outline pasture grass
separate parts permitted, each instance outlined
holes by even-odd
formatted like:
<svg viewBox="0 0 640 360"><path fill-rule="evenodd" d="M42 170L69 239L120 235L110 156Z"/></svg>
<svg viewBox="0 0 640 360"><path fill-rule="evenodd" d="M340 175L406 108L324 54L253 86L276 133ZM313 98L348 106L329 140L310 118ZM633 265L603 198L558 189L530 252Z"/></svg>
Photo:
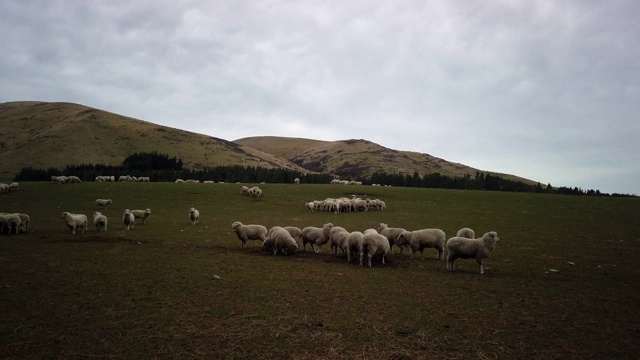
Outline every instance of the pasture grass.
<svg viewBox="0 0 640 360"><path fill-rule="evenodd" d="M640 291L640 200L432 189L321 185L262 184L263 198L252 199L240 194L239 184L87 183L60 186L46 183L22 183L19 192L0 195L0 212L25 212L32 217L29 233L0 237L0 358L215 358L226 359L482 359L486 358L585 359L632 359L640 357ZM326 222L360 232L381 222L411 230L429 227L442 228L450 238L460 227L472 227L480 237L485 231L497 231L501 241L485 264L485 275L479 275L475 260L459 260L457 272L448 272L444 261L435 260L436 251L427 249L424 259L412 259L396 250L385 266L376 261L371 269L346 263L346 256L329 254L328 244L319 255L309 251L288 256L272 256L252 241L244 250L230 228L233 221L266 225L321 226ZM356 195L386 200L388 210L344 214L308 213L302 204L309 200ZM71 235L59 215L64 211L92 215L95 198L112 198L114 203L102 212L110 218L107 233L97 233L93 227L83 234ZM147 223L125 232L121 220L123 209L153 209ZM201 210L200 224L192 227L187 214L192 206Z"/></svg>

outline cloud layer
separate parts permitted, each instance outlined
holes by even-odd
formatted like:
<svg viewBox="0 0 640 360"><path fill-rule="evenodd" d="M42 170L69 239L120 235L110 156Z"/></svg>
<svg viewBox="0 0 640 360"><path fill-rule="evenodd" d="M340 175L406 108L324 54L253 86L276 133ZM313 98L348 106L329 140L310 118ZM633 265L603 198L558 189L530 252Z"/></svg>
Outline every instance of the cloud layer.
<svg viewBox="0 0 640 360"><path fill-rule="evenodd" d="M0 38L5 52L0 59L0 101L34 100L75 102L145 120L230 140L250 136L272 135L332 140L363 138L393 149L422 152L486 170L510 173L557 186L573 186L604 191L640 194L640 121L640 24L637 20L640 4L633 1L606 2L532 1L523 2L325 1L183 1L76 1L0 1Z"/></svg>

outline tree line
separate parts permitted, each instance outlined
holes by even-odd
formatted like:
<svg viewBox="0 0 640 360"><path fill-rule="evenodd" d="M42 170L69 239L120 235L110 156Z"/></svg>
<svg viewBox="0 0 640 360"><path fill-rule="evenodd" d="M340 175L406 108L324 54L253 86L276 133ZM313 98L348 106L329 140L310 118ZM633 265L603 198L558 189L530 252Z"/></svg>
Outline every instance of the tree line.
<svg viewBox="0 0 640 360"><path fill-rule="evenodd" d="M96 164L69 165L61 169L51 167L46 169L25 167L15 176L15 181L50 181L52 176L73 175L80 177L84 181L92 181L98 176L115 176L117 182L119 175L127 175L136 177L149 176L153 182L172 182L178 179L191 179L201 181L255 183L265 182L270 183L293 183L295 178L299 178L302 183L327 184L335 177L329 174L311 173L304 174L300 172L281 168L268 168L257 166L244 166L236 165L207 167L196 169L186 169L182 160L155 152L148 153L143 152L133 154L127 157L120 166ZM477 190L544 193L571 195L627 197L639 197L636 195L603 193L598 190L564 187L553 188L549 183L545 186L539 183L534 185L477 171L475 175L467 174L463 176L453 177L436 172L420 176L416 171L412 175L399 173L387 173L383 171L377 171L373 175L359 179L364 185L378 184L388 186Z"/></svg>

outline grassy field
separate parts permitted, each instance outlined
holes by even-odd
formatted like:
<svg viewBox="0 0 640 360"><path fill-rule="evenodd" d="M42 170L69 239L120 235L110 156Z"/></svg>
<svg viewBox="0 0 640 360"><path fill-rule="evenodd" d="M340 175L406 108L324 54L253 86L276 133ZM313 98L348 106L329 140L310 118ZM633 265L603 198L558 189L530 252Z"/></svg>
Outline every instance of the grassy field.
<svg viewBox="0 0 640 360"><path fill-rule="evenodd" d="M240 194L238 184L88 183L61 186L44 183L22 183L19 192L0 195L0 212L23 212L31 215L30 233L0 237L0 358L78 358L353 359L518 359L640 359L640 200L634 199L589 198L553 195L330 185L262 185L264 197L255 200ZM485 266L485 275L479 275L475 260L459 260L457 272L448 272L444 261L435 260L436 251L427 251L425 259L409 259L407 254L394 253L386 265L374 262L373 269L347 264L345 256L329 254L327 244L320 255L309 252L279 257L262 251L254 241L244 250L231 230L232 221L273 225L320 226L327 222L360 232L381 222L411 230L428 227L442 228L450 238L460 227L472 227L478 235L494 229L501 239ZM303 202L331 197L356 194L386 200L387 211L343 214L307 213ZM71 235L59 215L64 211L92 215L95 198L113 198L113 204L104 212L111 222L107 233L97 233L93 227L83 234ZM125 232L120 221L123 209L153 209L147 223ZM192 227L187 216L192 205L201 211L200 224Z"/></svg>

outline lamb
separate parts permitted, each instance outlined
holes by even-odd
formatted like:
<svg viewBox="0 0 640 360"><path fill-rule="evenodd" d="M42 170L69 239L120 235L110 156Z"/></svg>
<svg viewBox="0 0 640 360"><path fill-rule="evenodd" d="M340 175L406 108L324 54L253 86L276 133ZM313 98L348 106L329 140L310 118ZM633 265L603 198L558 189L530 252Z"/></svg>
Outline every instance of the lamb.
<svg viewBox="0 0 640 360"><path fill-rule="evenodd" d="M398 238L398 243L403 245L408 244L411 251L411 259L416 251L420 251L422 258L424 248L435 248L438 252L438 260L444 260L444 251L446 239L445 233L439 229L421 229L423 230L410 231L405 231L400 234Z"/></svg>
<svg viewBox="0 0 640 360"><path fill-rule="evenodd" d="M265 242L269 241L272 242L274 256L279 252L284 253L282 254L295 253L298 249L298 245L295 239L291 235L288 231L281 227L275 226L270 229L268 238Z"/></svg>
<svg viewBox="0 0 640 360"><path fill-rule="evenodd" d="M189 212L189 217L192 224L192 225L196 225L198 223L199 219L199 211L196 209L192 207Z"/></svg>
<svg viewBox="0 0 640 360"><path fill-rule="evenodd" d="M74 214L67 212L63 212L61 217L72 232L75 236L77 230L83 233L87 229L88 223L87 216L83 214Z"/></svg>
<svg viewBox="0 0 640 360"><path fill-rule="evenodd" d="M124 212L123 217L123 223L125 227L126 230L129 230L135 227L135 215L128 209L127 208Z"/></svg>
<svg viewBox="0 0 640 360"><path fill-rule="evenodd" d="M400 253L402 253L404 247L398 244L397 244L397 240L400 234L404 231L407 231L403 228L389 228L387 224L381 222L378 226L378 232L383 235L388 239L390 247L390 252L393 253L393 245L398 245L400 249Z"/></svg>
<svg viewBox="0 0 640 360"><path fill-rule="evenodd" d="M21 220L17 213L10 214L6 213L2 213L0 216L0 233L4 232L5 226L8 230L8 234L11 234L12 229L15 229L13 233L17 234L21 225Z"/></svg>
<svg viewBox="0 0 640 360"><path fill-rule="evenodd" d="M349 234L349 233L344 227L334 226L330 231L331 249L334 254L337 254L338 249L341 249L343 254L346 252L346 240Z"/></svg>
<svg viewBox="0 0 640 360"><path fill-rule="evenodd" d="M355 231L350 233L347 237L346 241L347 253L347 259L348 263L351 263L352 258L355 258L355 255L360 253L362 246L362 242L364 234L359 231Z"/></svg>
<svg viewBox="0 0 640 360"><path fill-rule="evenodd" d="M95 207L97 208L101 208L106 209L107 205L111 204L113 200L109 199L96 199L95 202Z"/></svg>
<svg viewBox="0 0 640 360"><path fill-rule="evenodd" d="M302 231L303 250L306 251L306 244L310 243L313 251L317 253L321 253L321 246L325 244L329 241L330 237L330 232L333 227L333 223L325 223L323 228L311 227L305 227ZM316 250L314 245L318 245L318 250Z"/></svg>
<svg viewBox="0 0 640 360"><path fill-rule="evenodd" d="M94 223L95 226L98 232L103 231L107 231L107 225L108 221L107 217L100 212L95 211L93 215Z"/></svg>
<svg viewBox="0 0 640 360"><path fill-rule="evenodd" d="M374 231L366 231L362 239L362 244L360 248L360 266L363 266L363 259L365 252L368 257L368 266L372 267L371 261L373 256L378 255L382 255L382 264L385 264L385 256L389 253L390 247L388 239L385 236L378 233L374 229L370 229Z"/></svg>
<svg viewBox="0 0 640 360"><path fill-rule="evenodd" d="M135 220L136 220L140 219L143 225L144 224L146 223L146 219L150 216L151 210L152 209L148 208L144 210L130 210L131 214L133 214Z"/></svg>
<svg viewBox="0 0 640 360"><path fill-rule="evenodd" d="M235 233L242 244L241 245L244 249L248 240L259 240L263 242L266 240L268 232L265 226L261 225L243 225L241 222L237 221L232 224L232 228Z"/></svg>
<svg viewBox="0 0 640 360"><path fill-rule="evenodd" d="M495 230L484 234L482 238L476 239L470 239L462 237L455 237L448 239L446 245L448 252L447 265L447 269L451 271L455 271L455 261L459 258L467 259L470 258L475 258L477 263L479 264L479 273L484 274L483 260L489 257L490 254L495 247L499 239Z"/></svg>
<svg viewBox="0 0 640 360"><path fill-rule="evenodd" d="M461 228L457 233L456 237L462 237L472 239L476 238L475 237L475 233L472 229L465 227L466 228Z"/></svg>

